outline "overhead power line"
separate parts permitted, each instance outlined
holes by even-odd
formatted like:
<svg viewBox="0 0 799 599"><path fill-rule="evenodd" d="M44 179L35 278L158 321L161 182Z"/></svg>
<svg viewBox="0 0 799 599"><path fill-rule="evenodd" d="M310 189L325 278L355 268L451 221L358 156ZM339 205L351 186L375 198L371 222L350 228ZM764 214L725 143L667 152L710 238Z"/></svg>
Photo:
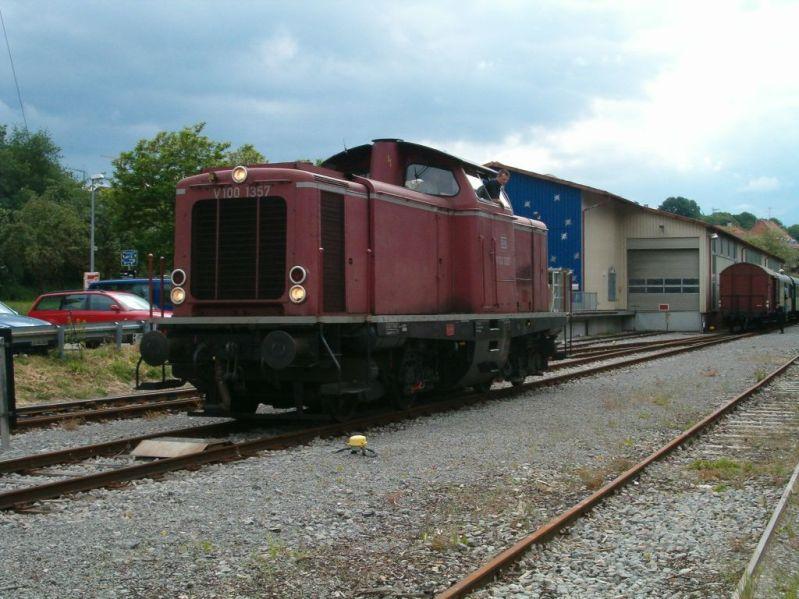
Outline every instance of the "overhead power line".
<svg viewBox="0 0 799 599"><path fill-rule="evenodd" d="M28 126L21 95L20 87L18 82L7 32L2 14L2 10L0 10L0 23L2 26L3 31L7 48L12 71L17 93L19 103L22 114L25 130L28 131Z"/></svg>

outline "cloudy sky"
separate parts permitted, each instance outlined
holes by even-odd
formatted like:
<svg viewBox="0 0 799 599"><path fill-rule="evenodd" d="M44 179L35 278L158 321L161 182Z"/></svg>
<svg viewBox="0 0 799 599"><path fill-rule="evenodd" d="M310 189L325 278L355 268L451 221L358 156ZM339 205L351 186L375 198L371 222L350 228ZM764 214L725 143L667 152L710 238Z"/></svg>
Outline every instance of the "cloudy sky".
<svg viewBox="0 0 799 599"><path fill-rule="evenodd" d="M66 166L112 174L110 160L142 138L204 120L211 138L253 144L272 161L321 158L377 137L395 137L426 143L475 161L497 160L597 187L655 207L671 194L696 199L704 210L751 211L780 218L787 224L799 223L799 69L795 68L799 50L799 2L606 1L600 0L522 1L204 2L198 1L140 2L0 0L29 127L48 130L62 149ZM22 124L22 116L6 49L0 52L0 124Z"/></svg>

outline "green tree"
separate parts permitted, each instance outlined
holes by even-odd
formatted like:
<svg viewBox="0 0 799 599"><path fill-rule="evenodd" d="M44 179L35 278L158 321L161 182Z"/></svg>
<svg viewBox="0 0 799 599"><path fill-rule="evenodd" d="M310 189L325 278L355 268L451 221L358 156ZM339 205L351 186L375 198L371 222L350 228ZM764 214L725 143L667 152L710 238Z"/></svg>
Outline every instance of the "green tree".
<svg viewBox="0 0 799 599"><path fill-rule="evenodd" d="M113 227L119 247L137 249L141 260L150 252L157 256L163 254L171 264L173 251L175 186L179 180L210 167L239 163L266 162L265 158L249 143L231 152L229 142L217 142L202 134L206 123L199 123L174 132L159 132L154 138L140 140L133 150L121 153L113 162L114 172L112 187L106 195L113 221Z"/></svg>
<svg viewBox="0 0 799 599"><path fill-rule="evenodd" d="M722 226L726 226L729 224L736 226L740 226L740 224L734 215L727 212L715 212L709 215L704 215L700 218L707 223Z"/></svg>
<svg viewBox="0 0 799 599"><path fill-rule="evenodd" d="M679 196L677 197L668 197L659 207L659 209L668 212L691 218L701 218L701 210L698 204L693 200Z"/></svg>
<svg viewBox="0 0 799 599"><path fill-rule="evenodd" d="M0 207L16 210L33 197L41 194L52 185L60 183L68 176L59 164L60 150L45 132L31 132L14 128L9 134L8 127L0 124Z"/></svg>
<svg viewBox="0 0 799 599"><path fill-rule="evenodd" d="M786 265L786 270L796 270L799 265L799 250L790 247L782 234L776 230L768 229L762 234L748 238L751 243L764 250L779 257L785 261Z"/></svg>
<svg viewBox="0 0 799 599"><path fill-rule="evenodd" d="M788 233L796 240L799 240L799 224L794 224L787 228Z"/></svg>
<svg viewBox="0 0 799 599"><path fill-rule="evenodd" d="M251 144L244 144L237 149L228 153L225 158L225 163L230 166L245 165L264 164L268 162L266 158Z"/></svg>
<svg viewBox="0 0 799 599"><path fill-rule="evenodd" d="M0 243L0 260L5 266L6 270L17 283L41 290L57 287L75 286L80 280L82 271L86 268L88 259L88 232L83 216L67 203L59 202L43 197L37 197L27 202L16 214L13 222L3 227L3 237Z"/></svg>
<svg viewBox="0 0 799 599"><path fill-rule="evenodd" d="M76 285L80 280L80 274L88 261L88 228L89 194L60 164L60 150L47 133L13 129L0 124L0 293L9 298L18 297L47 290L51 286Z"/></svg>
<svg viewBox="0 0 799 599"><path fill-rule="evenodd" d="M749 212L744 211L736 215L735 216L740 224L744 229L749 230L753 228L756 223L758 219L755 215Z"/></svg>

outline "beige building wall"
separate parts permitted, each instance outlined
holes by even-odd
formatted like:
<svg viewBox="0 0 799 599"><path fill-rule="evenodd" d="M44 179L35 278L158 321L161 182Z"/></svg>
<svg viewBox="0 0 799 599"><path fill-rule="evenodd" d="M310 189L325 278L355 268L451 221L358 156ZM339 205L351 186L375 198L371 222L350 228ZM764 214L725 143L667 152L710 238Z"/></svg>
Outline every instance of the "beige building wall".
<svg viewBox="0 0 799 599"><path fill-rule="evenodd" d="M718 273L731 264L744 260L773 268L774 261L755 249L743 245L736 238L722 234L713 240L714 231L702 225L667 216L584 189L582 193L583 237L583 291L597 294L597 310L627 310L628 292L627 254L629 249L660 249L697 248L699 260L699 312L708 313L716 309L718 290ZM609 300L608 282L611 268L615 270L616 282L616 301ZM726 253L721 251L721 236L727 240Z"/></svg>
<svg viewBox="0 0 799 599"><path fill-rule="evenodd" d="M583 291L597 293L597 310L623 310L627 308L626 282L627 278L623 232L624 220L623 208L619 202L607 197L583 191L582 195L583 223ZM615 269L616 285L616 301L609 300L609 281L611 269Z"/></svg>
<svg viewBox="0 0 799 599"><path fill-rule="evenodd" d="M692 223L658 215L649 211L639 210L630 205L627 209L622 238L625 242L629 239L644 240L650 240L649 247L676 247L672 245L679 239L691 240L698 245L699 255L699 311L705 313L708 309L710 289L709 264L709 232L706 227ZM638 247L642 247L639 240Z"/></svg>
<svg viewBox="0 0 799 599"><path fill-rule="evenodd" d="M699 271L700 287L699 312L706 312L709 305L710 282L709 273L709 231L703 226L660 215L584 190L582 203L584 240L583 245L584 291L597 293L597 309L602 310L627 310L627 249L695 247L699 249ZM609 301L608 279L611 267L616 271L616 301ZM628 239L635 240L628 245Z"/></svg>

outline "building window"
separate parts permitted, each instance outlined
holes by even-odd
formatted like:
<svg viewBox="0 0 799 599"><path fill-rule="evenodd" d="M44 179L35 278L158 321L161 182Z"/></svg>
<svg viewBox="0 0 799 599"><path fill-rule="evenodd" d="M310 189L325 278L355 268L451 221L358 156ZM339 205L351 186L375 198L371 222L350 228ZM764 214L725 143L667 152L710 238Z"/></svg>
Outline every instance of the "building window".
<svg viewBox="0 0 799 599"><path fill-rule="evenodd" d="M676 294L699 293L699 280L696 278L654 278L650 279L628 279L629 293L666 294Z"/></svg>

